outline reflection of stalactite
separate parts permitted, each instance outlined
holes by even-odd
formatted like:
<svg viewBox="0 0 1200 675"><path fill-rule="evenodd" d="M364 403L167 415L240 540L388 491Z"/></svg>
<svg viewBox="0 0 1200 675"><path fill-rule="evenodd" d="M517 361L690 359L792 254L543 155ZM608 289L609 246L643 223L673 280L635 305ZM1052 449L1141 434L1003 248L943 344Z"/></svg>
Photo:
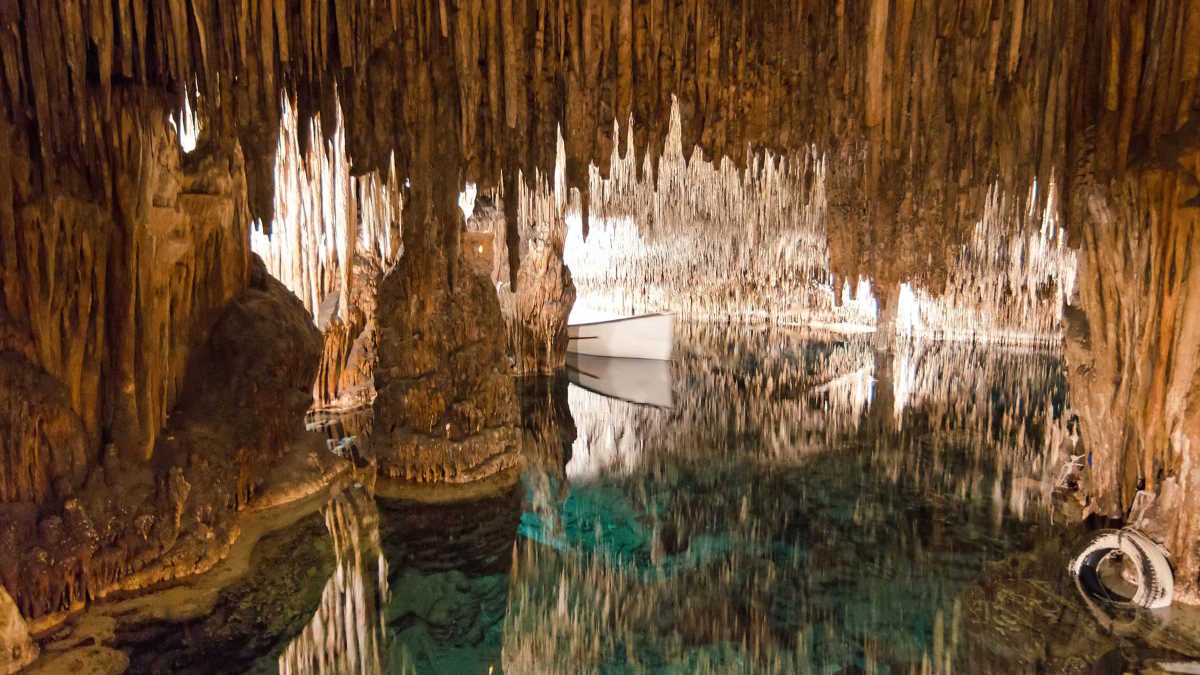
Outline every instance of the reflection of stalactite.
<svg viewBox="0 0 1200 675"><path fill-rule="evenodd" d="M373 500L360 490L351 495L338 495L325 508L326 525L332 539L336 556L336 567L323 592L320 606L309 625L287 647L279 660L279 672L283 675L304 675L310 673L371 674L383 672L383 656L385 652L385 619L382 610L388 601L387 564L380 546L379 521ZM370 575L371 555L375 557L375 576Z"/></svg>
<svg viewBox="0 0 1200 675"><path fill-rule="evenodd" d="M340 106L335 108L335 130L325 146L314 142L303 155L300 150L300 130L297 109L284 97L275 167L275 216L267 235L260 226L252 234L252 247L264 260L270 272L302 300L327 339L313 394L316 407L332 407L369 403L373 397L372 372L374 357L374 290L379 277L393 265L402 245L399 236L401 201L394 163L385 178L376 171L360 177L350 176L351 163L345 152L345 133ZM319 114L308 121L310 139L322 138Z"/></svg>
<svg viewBox="0 0 1200 675"><path fill-rule="evenodd" d="M651 435L651 429L663 426L669 413L664 410L614 399L571 385L568 392L568 402L578 431L571 450L571 458L566 467L566 475L571 481L587 480L605 472L628 473L639 466L642 460L644 438Z"/></svg>
<svg viewBox="0 0 1200 675"><path fill-rule="evenodd" d="M684 323L677 334L676 395L673 409L667 410L614 400L573 386L569 393L570 409L578 430L566 474L573 480L586 479L606 471L626 474L637 468L650 452L695 451L698 442L716 448L727 447L731 439L738 439L737 451L753 453L760 459L790 460L829 449L830 444L858 430L874 396L875 357L867 340L853 340L818 345L779 330L717 328Z"/></svg>
<svg viewBox="0 0 1200 675"><path fill-rule="evenodd" d="M602 671L615 664L639 669L681 669L690 672L742 672L748 663L761 672L836 671L853 662L946 673L959 664L964 606L955 598L1001 547L1020 545L1013 532L1027 533L1054 475L1054 456L1071 443L1063 434L1063 362L1052 352L943 344L895 355L890 387L887 356L873 351L868 340L813 341L778 328L720 327L680 324L674 410L650 410L573 389L570 405L581 436L614 449L609 457L589 446L589 454L609 459L571 467L571 502L563 503L543 478L527 483L532 503L521 525L527 540L516 548L503 650L505 669L519 672ZM582 469L620 473L620 478L584 485ZM887 404L894 394L898 421Z"/></svg>
<svg viewBox="0 0 1200 675"><path fill-rule="evenodd" d="M958 340L984 340L1011 343L1051 343L1060 340L1064 308L1074 292L1077 255L1066 245L1064 229L1059 226L1055 187L1052 183L1044 206L1039 211L1036 182L1028 198L1029 210L1022 214L996 186L990 191L982 218L976 225L973 236L950 267L949 278L943 294L935 295L925 290L902 286L897 311L897 333L903 336Z"/></svg>
<svg viewBox="0 0 1200 675"><path fill-rule="evenodd" d="M683 155L679 106L672 106L670 124L656 176L648 152L638 180L632 126L627 127L626 156L620 157L620 129L615 125L609 179L602 178L593 164L590 175L591 219L586 241L578 213L568 218L567 260L579 288L581 309L597 312L624 314L670 310L686 318L874 325L875 304L867 285L858 285L856 296L839 305L829 269L827 234L826 160L810 147L801 158L754 156L743 174L726 157L718 164L705 160L698 148L689 162Z"/></svg>
<svg viewBox="0 0 1200 675"><path fill-rule="evenodd" d="M1022 517L1033 504L1048 506L1051 494L1076 442L1063 402L1065 383L1061 360L1052 352L988 348L950 344L926 344L903 341L897 347L892 366L893 420L901 430L918 418L937 433L930 435L972 448L971 460L981 466L979 471L965 473L946 471L941 462L941 439L932 447L934 466L920 471L921 453L902 453L879 460L892 464L900 463L934 483L944 476L965 475L975 479L987 465L992 470L992 500L998 518L1005 510ZM976 491L977 484L932 486L966 495Z"/></svg>

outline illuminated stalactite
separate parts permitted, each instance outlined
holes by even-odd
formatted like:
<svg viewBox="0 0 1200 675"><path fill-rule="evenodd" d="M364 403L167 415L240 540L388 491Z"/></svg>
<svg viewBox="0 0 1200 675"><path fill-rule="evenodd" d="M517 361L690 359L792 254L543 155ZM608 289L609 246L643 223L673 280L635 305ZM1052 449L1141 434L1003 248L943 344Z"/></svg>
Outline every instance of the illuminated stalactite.
<svg viewBox="0 0 1200 675"><path fill-rule="evenodd" d="M615 125L609 178L602 178L596 166L590 167L590 220L585 238L578 203L568 218L566 259L580 292L579 303L582 312L623 315L668 310L688 319L757 321L835 325L868 330L875 322L875 307L868 283L858 282L839 304L829 263L827 226L829 207L826 185L827 160L811 147L797 157L754 156L742 172L726 157L716 163L706 160L698 147L687 161L683 155L680 111L677 101L672 108L664 146L655 175L647 151L642 169L636 172L633 126L627 126L626 155L619 155L620 128Z"/></svg>
<svg viewBox="0 0 1200 675"><path fill-rule="evenodd" d="M899 291L896 312L896 334L903 337L1014 343L1058 344L1061 340L1064 311L1074 294L1076 275L1076 252L1067 245L1065 231L1061 226L1056 188L1051 182L1044 205L1038 202L1037 185L1033 186L1024 212L996 187L990 192L982 219L977 223L973 235L948 266L946 288L939 294L904 284Z"/></svg>
<svg viewBox="0 0 1200 675"><path fill-rule="evenodd" d="M345 150L345 132L340 106L335 106L334 132L323 146L320 142L322 125L319 114L303 122L287 96L283 97L278 146L275 157L275 215L268 230L260 222L251 233L251 246L263 259L271 273L299 297L327 338L314 389L314 406L325 408L368 404L373 400L374 326L375 291L379 278L390 269L403 251L400 228L402 199L393 161L385 177L376 171L360 176L351 175L352 163ZM315 140L304 154L300 151L300 123L309 124L308 138Z"/></svg>
<svg viewBox="0 0 1200 675"><path fill-rule="evenodd" d="M340 106L336 107L334 131L324 145L314 141L303 155L300 149L299 123L309 124L309 139L322 139L320 114L302 121L287 95L282 100L278 147L275 156L275 215L267 229L260 222L252 233L252 248L266 262L269 271L299 297L318 324L339 318L345 321L351 316L351 297L356 280L353 275L355 256L373 258L385 271L402 252L399 227L402 205L394 164L385 177L376 173L352 177L350 160L345 151L345 132Z"/></svg>

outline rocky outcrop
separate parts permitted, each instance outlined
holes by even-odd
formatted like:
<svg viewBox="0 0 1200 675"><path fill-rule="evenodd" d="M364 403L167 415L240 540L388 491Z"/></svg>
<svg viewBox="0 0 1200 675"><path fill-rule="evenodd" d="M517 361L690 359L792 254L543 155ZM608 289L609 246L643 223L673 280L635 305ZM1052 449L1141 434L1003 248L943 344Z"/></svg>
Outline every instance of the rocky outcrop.
<svg viewBox="0 0 1200 675"><path fill-rule="evenodd" d="M152 465L124 455L112 442L106 445L102 462L89 468L85 483L67 498L38 505L27 502L0 505L0 581L13 590L22 614L32 618L79 607L84 602L119 589L134 589L203 571L219 561L238 532L235 512L253 502L257 490L287 451L320 452L322 438L301 435L301 420L311 401L311 384L320 352L320 337L300 302L268 274L257 259L251 269L248 290L215 321L208 341L194 350L180 401L154 448ZM318 476L324 468L310 459L309 472Z"/></svg>
<svg viewBox="0 0 1200 675"><path fill-rule="evenodd" d="M17 607L3 587L0 585L0 673L7 675L15 673L33 661L38 656L38 649L31 639L26 625Z"/></svg>
<svg viewBox="0 0 1200 675"><path fill-rule="evenodd" d="M5 408L0 414L0 429L6 441L0 455L0 503L23 502L41 503L54 496L68 497L82 485L88 470L88 444L82 422L72 407L68 394L60 382L16 352L0 352L0 404Z"/></svg>
<svg viewBox="0 0 1200 675"><path fill-rule="evenodd" d="M246 286L249 225L241 153L236 144L207 148L184 160L164 117L130 114L114 132L126 142L120 159L114 158L113 195L93 195L69 188L67 176L53 191L30 183L33 164L18 135L0 180L12 201L0 225L4 293L0 319L3 346L49 379L38 397L56 399L46 407L50 429L82 423L82 446L42 445L40 458L29 457L27 445L34 436L15 410L8 414L15 434L14 465L77 466L67 482L79 487L87 467L97 461L102 440L110 441L131 458L147 459L160 430L178 398L191 347L202 342L221 308ZM31 474L0 492L13 499L40 501L51 494L46 483L65 476L61 470L42 476ZM69 411L78 421L60 422Z"/></svg>
<svg viewBox="0 0 1200 675"><path fill-rule="evenodd" d="M504 351L505 335L496 294L489 277L472 272L464 262L449 288L445 284L445 260L433 254L421 258L405 255L391 274L383 279L379 295L378 348L375 382L378 393L374 406L374 427L369 441L383 475L412 481L462 483L486 477L517 464L520 454L517 402Z"/></svg>
<svg viewBox="0 0 1200 675"><path fill-rule="evenodd" d="M1195 124L1163 139L1164 151L1142 159L1123 176L1107 181L1093 177L1091 163L1097 161L1090 147L1081 148L1071 219L1081 229L1079 308L1071 316L1066 353L1071 367L1072 401L1080 416L1085 447L1091 454L1092 510L1111 517L1146 516L1145 526L1171 552L1179 600L1200 603L1200 386L1200 220L1200 131ZM1151 513L1130 514L1137 501Z"/></svg>
<svg viewBox="0 0 1200 675"><path fill-rule="evenodd" d="M314 513L286 528L266 536L255 545L245 575L223 590L205 615L177 623L169 620L120 622L115 637L115 645L131 655L130 671L137 672L201 673L217 671L230 672L254 672L255 661L277 656L300 631L321 605L321 590L325 580L334 574L338 561L320 513Z"/></svg>

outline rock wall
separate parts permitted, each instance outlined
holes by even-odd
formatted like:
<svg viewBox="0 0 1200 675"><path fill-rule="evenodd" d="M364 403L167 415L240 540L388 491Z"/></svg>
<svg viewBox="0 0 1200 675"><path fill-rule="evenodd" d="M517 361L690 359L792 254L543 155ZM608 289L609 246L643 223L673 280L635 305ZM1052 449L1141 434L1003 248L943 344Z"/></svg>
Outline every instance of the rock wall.
<svg viewBox="0 0 1200 675"><path fill-rule="evenodd" d="M6 446L0 501L66 499L81 485L103 442L114 442L127 456L147 459L168 414L178 398L191 347L202 341L223 305L246 288L249 226L242 158L238 145L211 146L184 159L164 117L130 112L113 132L122 152L113 152L113 194L90 193L67 175L50 191L30 180L34 164L19 134L2 134L11 142L0 181L6 217L0 219L0 266L3 270L3 296L0 300L0 349L5 349L4 423L12 434Z"/></svg>
<svg viewBox="0 0 1200 675"><path fill-rule="evenodd" d="M1200 603L1200 448L1200 273L1200 136L1194 124L1167 138L1172 149L1141 160L1124 177L1105 182L1081 173L1076 185L1073 222L1081 224L1079 307L1070 317L1067 350L1071 367L1073 404L1079 412L1086 450L1090 451L1093 510L1109 516L1142 516L1144 526L1170 550L1176 574L1176 598ZM1150 500L1148 512L1130 513L1142 491ZM1079 162L1094 161L1085 151Z"/></svg>
<svg viewBox="0 0 1200 675"><path fill-rule="evenodd" d="M320 434L304 434L299 423L311 402L311 385L320 353L320 337L300 302L254 260L247 290L214 320L208 339L192 351L179 402L155 444L152 463L124 454L114 441L105 444L100 460L88 466L85 483L67 497L49 500L39 505L27 501L0 505L0 583L11 589L24 617L37 618L79 608L83 603L117 590L130 590L204 571L220 560L238 533L236 512L256 502L263 482L277 471L284 453L298 453L307 479L319 478L325 469L318 457L324 446Z"/></svg>

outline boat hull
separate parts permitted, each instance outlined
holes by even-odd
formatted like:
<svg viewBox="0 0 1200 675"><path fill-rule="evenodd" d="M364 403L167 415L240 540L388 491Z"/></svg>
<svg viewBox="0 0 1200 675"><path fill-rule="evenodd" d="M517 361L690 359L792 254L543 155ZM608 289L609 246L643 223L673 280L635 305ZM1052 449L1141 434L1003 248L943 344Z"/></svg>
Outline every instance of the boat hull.
<svg viewBox="0 0 1200 675"><path fill-rule="evenodd" d="M568 352L585 355L624 358L670 360L673 347L673 316L669 314L651 314L641 316L568 326Z"/></svg>

